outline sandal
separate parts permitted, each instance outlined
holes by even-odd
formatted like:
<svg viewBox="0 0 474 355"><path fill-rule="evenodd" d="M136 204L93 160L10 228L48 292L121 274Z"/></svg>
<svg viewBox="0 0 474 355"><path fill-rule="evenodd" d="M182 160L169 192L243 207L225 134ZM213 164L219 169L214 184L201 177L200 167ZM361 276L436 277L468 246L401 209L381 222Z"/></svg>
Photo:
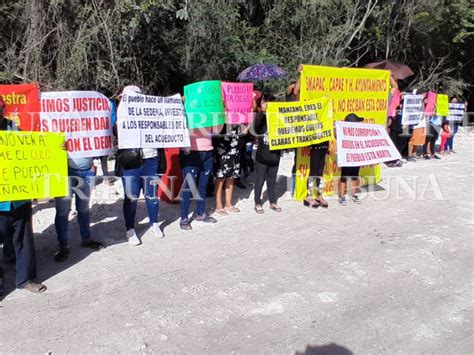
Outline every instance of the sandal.
<svg viewBox="0 0 474 355"><path fill-rule="evenodd" d="M33 293L42 293L46 291L47 289L48 288L44 285L40 283L36 283L32 281L27 281L27 282L23 284L20 288L25 289Z"/></svg>
<svg viewBox="0 0 474 355"><path fill-rule="evenodd" d="M230 206L232 207L226 207L225 210L226 212L231 213L236 213L240 212L240 209L234 206Z"/></svg>
<svg viewBox="0 0 474 355"><path fill-rule="evenodd" d="M228 214L226 210L227 209L221 208L223 209L217 209L216 208L215 213L221 216L227 216Z"/></svg>
<svg viewBox="0 0 474 355"><path fill-rule="evenodd" d="M263 205L255 205L255 208L254 208L257 214L263 214L265 211L262 206Z"/></svg>
<svg viewBox="0 0 474 355"><path fill-rule="evenodd" d="M328 204L326 200L324 198L320 196L321 197L319 197L315 200L319 202L321 207L324 208L328 208Z"/></svg>
<svg viewBox="0 0 474 355"><path fill-rule="evenodd" d="M270 209L276 212L282 212L282 208L276 204L271 204L270 207Z"/></svg>
<svg viewBox="0 0 474 355"><path fill-rule="evenodd" d="M318 208L320 206L320 202L318 200L310 199L305 199L303 202L304 206L314 208Z"/></svg>

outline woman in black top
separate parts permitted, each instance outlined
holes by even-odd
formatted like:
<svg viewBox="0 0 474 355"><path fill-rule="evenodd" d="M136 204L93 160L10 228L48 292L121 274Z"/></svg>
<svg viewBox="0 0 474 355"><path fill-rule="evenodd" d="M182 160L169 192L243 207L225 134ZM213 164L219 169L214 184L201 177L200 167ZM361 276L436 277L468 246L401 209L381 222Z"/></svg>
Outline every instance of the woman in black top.
<svg viewBox="0 0 474 355"><path fill-rule="evenodd" d="M263 184L267 181L267 191L269 198L270 208L278 213L282 211L281 207L277 205L277 198L275 188L277 175L280 161L281 153L279 150L275 150L271 151L269 145L268 133L266 115L267 102L274 100L273 94L266 92L262 94L262 112L257 113L254 122L254 126L255 132L258 138L258 144L255 161L255 168L256 176L254 196L255 202L255 211L259 214L265 213L264 212L261 199Z"/></svg>

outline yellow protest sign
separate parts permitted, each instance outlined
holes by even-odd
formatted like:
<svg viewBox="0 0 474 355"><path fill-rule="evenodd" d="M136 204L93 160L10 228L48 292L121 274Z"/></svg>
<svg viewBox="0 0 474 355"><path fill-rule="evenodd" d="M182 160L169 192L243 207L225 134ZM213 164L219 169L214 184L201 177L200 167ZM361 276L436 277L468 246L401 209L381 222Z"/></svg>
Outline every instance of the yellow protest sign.
<svg viewBox="0 0 474 355"><path fill-rule="evenodd" d="M329 95L333 102L333 110L334 120L343 120L350 112L364 118L364 122L377 124L386 125L389 91L390 72L386 70L381 70L354 68L344 68L304 65L301 77L301 100L310 100ZM324 178L324 193L331 195L334 191L334 178L341 173L337 167L336 149L333 141L331 142L326 160ZM307 196L307 178L297 171L296 176L295 199L300 200ZM381 181L381 170L379 165L362 167L360 171L361 176L372 181ZM309 155L297 149L297 170L299 165L304 166L309 164Z"/></svg>
<svg viewBox="0 0 474 355"><path fill-rule="evenodd" d="M58 197L67 195L68 187L67 156L67 152L61 148L65 141L65 134L31 132L2 131L0 135L0 201L7 201L28 200L38 198Z"/></svg>
<svg viewBox="0 0 474 355"><path fill-rule="evenodd" d="M381 70L354 68L341 68L304 65L301 77L301 100L309 100L328 95L333 101L334 120L342 120L350 113L355 113L359 116L364 118L364 122L385 125L386 122L390 84L389 86L390 72L386 70Z"/></svg>
<svg viewBox="0 0 474 355"><path fill-rule="evenodd" d="M303 147L332 140L334 139L334 132L332 109L332 101L327 97L323 97L318 99L302 102L273 102L269 103L266 113L270 150L278 150Z"/></svg>
<svg viewBox="0 0 474 355"><path fill-rule="evenodd" d="M448 95L440 94L437 95L436 108L436 112L438 116L442 116L446 117L449 116L449 100Z"/></svg>

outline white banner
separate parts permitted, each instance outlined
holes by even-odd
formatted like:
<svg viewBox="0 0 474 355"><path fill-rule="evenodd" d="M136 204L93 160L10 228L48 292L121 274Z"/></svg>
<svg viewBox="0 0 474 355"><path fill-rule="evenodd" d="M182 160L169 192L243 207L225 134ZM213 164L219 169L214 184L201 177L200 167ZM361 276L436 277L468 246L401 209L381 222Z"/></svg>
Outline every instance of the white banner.
<svg viewBox="0 0 474 355"><path fill-rule="evenodd" d="M405 95L403 99L402 123L402 125L417 125L422 117L423 115L423 95Z"/></svg>
<svg viewBox="0 0 474 355"><path fill-rule="evenodd" d="M75 158L96 157L111 154L113 146L113 137L111 121L112 108L109 100L106 96L94 91L65 91L61 92L41 92L41 111L40 115L41 125L41 131L46 132L66 132L66 145L69 158Z"/></svg>
<svg viewBox="0 0 474 355"><path fill-rule="evenodd" d="M461 122L462 122L464 113L465 111L465 107L464 103L449 103L449 115L447 119L448 121Z"/></svg>
<svg viewBox="0 0 474 355"><path fill-rule="evenodd" d="M381 125L336 121L337 155L337 165L340 167L363 166L375 164L402 158L391 140L385 128Z"/></svg>
<svg viewBox="0 0 474 355"><path fill-rule="evenodd" d="M186 124L186 119L180 94L168 97L162 97L145 95L138 93L130 92L123 95L117 111L117 121L119 148L167 148L190 147L189 133Z"/></svg>

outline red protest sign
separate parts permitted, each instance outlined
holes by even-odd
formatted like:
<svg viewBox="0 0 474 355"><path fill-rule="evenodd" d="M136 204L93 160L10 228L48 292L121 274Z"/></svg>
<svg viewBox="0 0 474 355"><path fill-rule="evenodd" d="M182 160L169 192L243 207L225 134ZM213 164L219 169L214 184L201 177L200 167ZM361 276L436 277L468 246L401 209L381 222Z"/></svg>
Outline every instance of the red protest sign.
<svg viewBox="0 0 474 355"><path fill-rule="evenodd" d="M39 115L40 107L38 87L34 84L17 84L13 85L0 85L0 96L2 96L5 106L5 117L12 121L24 131L39 131L40 125Z"/></svg>

